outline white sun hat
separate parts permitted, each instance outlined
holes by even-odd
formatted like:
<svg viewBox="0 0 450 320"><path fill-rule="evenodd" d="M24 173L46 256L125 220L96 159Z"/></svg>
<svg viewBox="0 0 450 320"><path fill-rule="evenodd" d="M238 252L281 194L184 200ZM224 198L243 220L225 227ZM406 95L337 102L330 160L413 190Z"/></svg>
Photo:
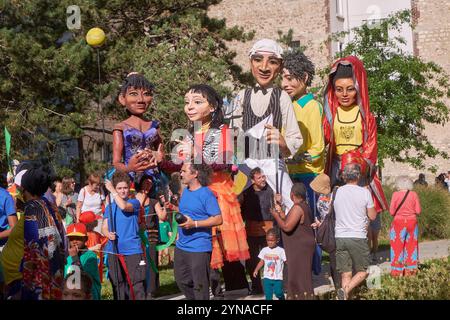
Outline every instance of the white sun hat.
<svg viewBox="0 0 450 320"><path fill-rule="evenodd" d="M270 53L274 54L277 58L282 59L283 50L281 46L275 41L271 39L261 39L255 43L249 52L249 57L252 57L254 54L259 53Z"/></svg>
<svg viewBox="0 0 450 320"><path fill-rule="evenodd" d="M26 170L22 170L18 173L17 174L14 179L14 183L18 186L19 186L20 188L23 175L28 171Z"/></svg>

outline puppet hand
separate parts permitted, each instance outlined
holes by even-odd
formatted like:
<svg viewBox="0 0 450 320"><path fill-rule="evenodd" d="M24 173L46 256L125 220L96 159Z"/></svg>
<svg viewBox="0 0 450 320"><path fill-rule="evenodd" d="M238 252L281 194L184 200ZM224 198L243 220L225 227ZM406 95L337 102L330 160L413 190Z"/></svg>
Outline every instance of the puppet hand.
<svg viewBox="0 0 450 320"><path fill-rule="evenodd" d="M161 144L159 144L158 149L157 151L152 151L152 153L155 158L157 163L158 163L162 162L164 158L164 154L163 145Z"/></svg>
<svg viewBox="0 0 450 320"><path fill-rule="evenodd" d="M302 158L304 162L312 163L312 157L308 152L304 152L302 155Z"/></svg>
<svg viewBox="0 0 450 320"><path fill-rule="evenodd" d="M184 159L182 160L189 160L191 157L193 153L192 150L192 143L186 141L174 140L178 143L179 143L177 147L177 151Z"/></svg>
<svg viewBox="0 0 450 320"><path fill-rule="evenodd" d="M129 172L133 172L144 171L140 168L142 167L144 163L148 161L147 153L144 151L142 151L137 153L131 157L128 163L127 168Z"/></svg>
<svg viewBox="0 0 450 320"><path fill-rule="evenodd" d="M287 148L286 142L284 138L280 133L278 129L271 125L267 124L266 123L265 128L268 129L266 135L266 139L269 144L276 144L280 146L280 148Z"/></svg>
<svg viewBox="0 0 450 320"><path fill-rule="evenodd" d="M154 154L149 153L150 156L149 156L142 161L138 163L136 168L136 172L142 172L149 169L157 167L157 163L156 158L152 155Z"/></svg>

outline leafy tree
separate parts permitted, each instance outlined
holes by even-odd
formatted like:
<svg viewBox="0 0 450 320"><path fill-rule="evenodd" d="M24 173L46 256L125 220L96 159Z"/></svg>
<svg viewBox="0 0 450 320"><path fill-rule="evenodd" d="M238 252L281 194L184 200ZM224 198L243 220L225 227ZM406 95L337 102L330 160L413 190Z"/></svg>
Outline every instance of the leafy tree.
<svg viewBox="0 0 450 320"><path fill-rule="evenodd" d="M101 130L101 109L97 109L97 96L102 96L103 115L114 121L125 117L122 109L115 102L121 80L131 71L143 72L157 87L155 103L149 112L151 118L161 120L164 137L168 142L169 134L174 128L187 127L183 111L183 98L188 86L197 83L208 83L224 95L238 84L242 70L232 62L235 54L226 48L224 40L247 40L252 38L252 33L246 34L239 28L226 28L223 20L211 19L206 16L207 8L221 0L82 0L76 1L81 13L81 29L68 30L66 9L75 2L67 0L58 1L46 0L5 0L0 7L0 126L7 125L13 137L13 156L20 159L46 157L54 161L59 139L76 138L82 148L82 137ZM108 41L97 51L86 44L85 37L88 30L96 26L105 30ZM80 161L73 166L78 171L84 171L88 166L84 158L89 156L89 151L80 153ZM97 52L100 56L101 85L98 84L97 63ZM99 166L90 163L89 168ZM111 129L110 121L106 129ZM4 151L1 158L6 159Z"/></svg>
<svg viewBox="0 0 450 320"><path fill-rule="evenodd" d="M401 11L384 20L377 26L363 25L352 30L355 37L337 57L342 57L353 54L361 58L367 71L371 111L375 114L378 126L378 152L380 165L383 166L383 160L387 159L410 164L416 168L424 168L424 160L438 156L448 158L447 154L433 146L425 134L425 123L444 125L449 119L449 110L444 101L450 97L449 82L448 76L440 66L433 62L425 62L420 57L414 56L404 51L400 46L406 42L402 37L391 37L399 31L404 23L413 26L410 11ZM345 33L333 35L332 39L337 39L345 35Z"/></svg>

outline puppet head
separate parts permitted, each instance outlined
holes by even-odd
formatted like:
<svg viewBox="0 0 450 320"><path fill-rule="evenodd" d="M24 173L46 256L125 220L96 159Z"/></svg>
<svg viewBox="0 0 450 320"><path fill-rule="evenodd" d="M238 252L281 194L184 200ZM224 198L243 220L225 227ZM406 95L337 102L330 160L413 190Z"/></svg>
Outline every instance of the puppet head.
<svg viewBox="0 0 450 320"><path fill-rule="evenodd" d="M296 100L303 96L306 92L307 87L310 86L315 74L315 69L314 65L308 57L303 54L305 53L298 51L294 52L289 52L283 55L282 87L289 95L293 100Z"/></svg>
<svg viewBox="0 0 450 320"><path fill-rule="evenodd" d="M132 72L126 77L121 86L120 93L118 99L120 104L126 108L127 114L131 115L142 116L148 109L150 105L153 100L154 90L154 85L147 80L144 76L136 72Z"/></svg>
<svg viewBox="0 0 450 320"><path fill-rule="evenodd" d="M252 74L256 81L262 88L266 88L270 86L276 78L281 70L282 64L282 56L283 50L276 41L269 39L263 39L256 42L251 49L249 53Z"/></svg>

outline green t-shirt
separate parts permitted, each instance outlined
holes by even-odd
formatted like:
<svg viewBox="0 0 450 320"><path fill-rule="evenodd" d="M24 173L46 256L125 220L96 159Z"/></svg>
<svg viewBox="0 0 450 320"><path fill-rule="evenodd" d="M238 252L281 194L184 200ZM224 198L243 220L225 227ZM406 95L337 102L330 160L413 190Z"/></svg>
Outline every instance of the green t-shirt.
<svg viewBox="0 0 450 320"><path fill-rule="evenodd" d="M92 281L92 287L91 292L93 300L101 300L101 286L98 265L98 261L96 253L90 250L89 250L80 255L80 259L81 269L87 273L91 277ZM64 275L66 277L69 266L71 266L73 261L71 256L67 256L67 262L64 269Z"/></svg>
<svg viewBox="0 0 450 320"><path fill-rule="evenodd" d="M160 239L161 243L166 243L168 242L170 238L168 234L168 233L172 231L171 228L169 221L159 222L159 229Z"/></svg>

